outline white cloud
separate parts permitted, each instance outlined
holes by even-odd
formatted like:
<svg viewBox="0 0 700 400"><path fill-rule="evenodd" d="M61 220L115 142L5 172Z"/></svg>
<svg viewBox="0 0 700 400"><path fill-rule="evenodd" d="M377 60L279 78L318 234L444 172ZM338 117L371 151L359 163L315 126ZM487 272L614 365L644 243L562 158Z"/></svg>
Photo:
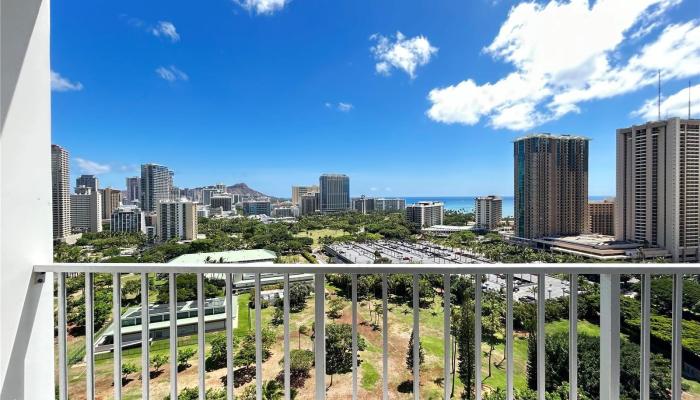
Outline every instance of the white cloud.
<svg viewBox="0 0 700 400"><path fill-rule="evenodd" d="M430 44L429 40L423 36L418 36L408 39L401 32L397 32L394 39L377 34L373 34L369 39L376 41L376 45L371 47L371 51L377 61L375 68L377 73L384 75L389 75L394 68L404 70L413 80L416 68L427 64L438 49Z"/></svg>
<svg viewBox="0 0 700 400"><path fill-rule="evenodd" d="M334 109L338 111L344 112L348 112L352 110L354 107L354 105L350 103L344 102L339 102L335 104L331 102L326 102L325 101L324 106L329 109Z"/></svg>
<svg viewBox="0 0 700 400"><path fill-rule="evenodd" d="M180 36L178 33L174 24L168 21L159 21L157 25L150 30L152 34L158 37L164 37L168 38L172 43L180 41Z"/></svg>
<svg viewBox="0 0 700 400"><path fill-rule="evenodd" d="M688 105L690 99L691 111L691 116L696 116L700 115L700 84L691 87L689 92L689 88L687 87L672 95L662 99L661 104L661 118L672 117L676 117L687 118L688 114ZM656 120L658 117L658 98L653 98L647 100L639 109L632 113L633 116L637 116L649 120Z"/></svg>
<svg viewBox="0 0 700 400"><path fill-rule="evenodd" d="M339 104L338 102L337 108L338 110L343 112L347 112L351 111L354 107L352 104L348 103L340 102Z"/></svg>
<svg viewBox="0 0 700 400"><path fill-rule="evenodd" d="M282 10L292 0L234 0L234 2L250 12L254 12L257 14L271 15L278 11Z"/></svg>
<svg viewBox="0 0 700 400"><path fill-rule="evenodd" d="M158 67L155 71L161 78L169 82L174 82L179 80L183 81L187 81L189 78L187 74L177 68L173 65L166 67L162 66Z"/></svg>
<svg viewBox="0 0 700 400"><path fill-rule="evenodd" d="M447 87L434 89L427 95L432 105L426 114L435 121L447 123L475 124L486 117L492 127L525 130L570 113L580 111L579 103L625 94L654 83L657 70L661 70L666 79L687 77L700 72L700 27L697 21L668 26L651 42L626 59L622 58L620 47L630 37L640 38L649 35L653 29L644 30L640 25L658 17L681 0L598 0L591 6L588 0L574 0L563 2L552 0L546 4L522 3L512 8L507 19L491 44L484 49L485 54L512 65L515 71L492 83L477 84L472 78Z"/></svg>
<svg viewBox="0 0 700 400"><path fill-rule="evenodd" d="M111 171L111 167L106 164L100 164L96 162L76 157L75 160L82 173L96 175L108 173Z"/></svg>
<svg viewBox="0 0 700 400"><path fill-rule="evenodd" d="M78 82L73 82L66 78L61 76L60 74L52 70L51 73L51 87L52 91L64 92L65 91L79 91L83 89L82 83Z"/></svg>

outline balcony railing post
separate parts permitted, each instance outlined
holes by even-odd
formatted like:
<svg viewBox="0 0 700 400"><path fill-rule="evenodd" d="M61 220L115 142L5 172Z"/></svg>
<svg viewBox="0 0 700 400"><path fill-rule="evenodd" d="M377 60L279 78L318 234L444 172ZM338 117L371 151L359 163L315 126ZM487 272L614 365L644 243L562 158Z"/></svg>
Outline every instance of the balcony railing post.
<svg viewBox="0 0 700 400"><path fill-rule="evenodd" d="M177 360L178 354L177 313L177 302L176 273L169 273L169 329L170 361L170 399L176 399L178 395L177 384L178 364Z"/></svg>
<svg viewBox="0 0 700 400"><path fill-rule="evenodd" d="M474 274L475 286L475 314L474 322L475 326L474 330L475 340L475 347L474 351L475 357L475 400L482 400L482 352L481 347L482 325L481 317L482 313L482 274Z"/></svg>
<svg viewBox="0 0 700 400"><path fill-rule="evenodd" d="M569 379L570 385L569 400L578 400L578 350L577 346L578 338L577 328L578 324L578 274L570 274L569 315Z"/></svg>
<svg viewBox="0 0 700 400"><path fill-rule="evenodd" d="M388 289L387 274L382 274L382 342L383 346L382 357L382 363L383 367L382 376L382 396L383 400L388 400L389 396L388 387L389 372L388 371L388 314Z"/></svg>
<svg viewBox="0 0 700 400"><path fill-rule="evenodd" d="M114 354L113 367L114 397L115 400L121 399L121 390L122 382L121 378L122 360L122 345L121 322L121 277L120 273L113 273L112 277L113 295L113 350Z"/></svg>
<svg viewBox="0 0 700 400"><path fill-rule="evenodd" d="M225 273L225 297L226 295L225 304L226 320L225 324L226 334L226 359L227 371L226 386L227 400L234 400L234 374L233 351L233 323L234 299L232 291L233 286L231 273Z"/></svg>
<svg viewBox="0 0 700 400"><path fill-rule="evenodd" d="M443 322L444 357L443 361L444 371L443 386L444 384L444 399L451 399L451 387L449 383L451 376L451 340L451 274L444 274L443 297L444 318Z"/></svg>
<svg viewBox="0 0 700 400"><path fill-rule="evenodd" d="M506 279L506 359L506 399L514 399L514 364L513 319L513 274L507 274Z"/></svg>
<svg viewBox="0 0 700 400"><path fill-rule="evenodd" d="M642 274L641 309L641 335L640 380L640 400L650 400L649 384L650 382L650 335L651 293L651 274Z"/></svg>
<svg viewBox="0 0 700 400"><path fill-rule="evenodd" d="M545 400L546 385L546 366L545 351L546 335L545 331L546 313L546 306L545 290L546 284L546 275L541 273L537 275L537 293L537 331L536 335L537 357L537 396L539 400Z"/></svg>
<svg viewBox="0 0 700 400"><path fill-rule="evenodd" d="M261 285L261 277L260 273L255 273L255 332L256 354L256 400L262 400L262 385L263 381L262 376L262 359L263 355L262 348L262 319L261 304L262 300Z"/></svg>
<svg viewBox="0 0 700 400"><path fill-rule="evenodd" d="M284 384L285 400L291 400L291 376L290 343L290 326L289 322L290 316L289 317L290 309L290 279L289 274L284 274L283 304L284 332L284 347L283 351L284 361Z"/></svg>
<svg viewBox="0 0 700 400"><path fill-rule="evenodd" d="M57 329L58 335L57 339L58 345L58 363L59 373L58 377L59 393L59 400L67 400L68 398L67 392L68 386L67 371L68 367L67 362L67 348L66 303L66 296L65 273L58 273L58 302L57 306L58 312L58 325Z"/></svg>
<svg viewBox="0 0 700 400"><path fill-rule="evenodd" d="M85 357L86 361L86 396L88 400L95 398L95 381L94 352L94 296L93 273L85 273L85 339L86 353Z"/></svg>
<svg viewBox="0 0 700 400"><path fill-rule="evenodd" d="M206 335L205 322L205 305L204 282L204 274L198 272L197 277L197 307L198 323L197 327L198 349L198 359L199 363L198 367L199 389L199 396L200 400L205 400L206 394L205 382L206 378L205 357L205 339Z"/></svg>
<svg viewBox="0 0 700 400"><path fill-rule="evenodd" d="M314 342L316 377L315 387L317 400L324 399L326 391L325 382L326 369L325 366L325 275L321 273L317 273L314 277L315 291L315 310L314 333Z"/></svg>
<svg viewBox="0 0 700 400"><path fill-rule="evenodd" d="M682 394L682 329L683 307L683 274L675 274L673 277L673 290L672 313L672 400L681 400Z"/></svg>
<svg viewBox="0 0 700 400"><path fill-rule="evenodd" d="M141 273L141 342L142 360L142 399L149 400L150 374L150 350L149 309L149 273Z"/></svg>
<svg viewBox="0 0 700 400"><path fill-rule="evenodd" d="M602 274L600 277L600 400L615 400L619 398L620 361L620 274Z"/></svg>
<svg viewBox="0 0 700 400"><path fill-rule="evenodd" d="M357 323L357 274L352 274L351 279L352 320L352 399L356 400L358 396L358 346Z"/></svg>
<svg viewBox="0 0 700 400"><path fill-rule="evenodd" d="M412 306L413 310L413 367L413 396L415 400L418 400L420 396L420 321L420 274L413 274Z"/></svg>

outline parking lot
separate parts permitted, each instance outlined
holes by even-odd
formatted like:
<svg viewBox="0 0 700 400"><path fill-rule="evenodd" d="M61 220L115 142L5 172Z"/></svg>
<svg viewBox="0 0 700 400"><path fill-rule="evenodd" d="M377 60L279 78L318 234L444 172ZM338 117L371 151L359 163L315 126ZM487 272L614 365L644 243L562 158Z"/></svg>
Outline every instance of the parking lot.
<svg viewBox="0 0 700 400"><path fill-rule="evenodd" d="M361 243L354 242L336 243L326 247L326 252L334 258L336 262L358 264L373 264L378 257L386 258L393 264L465 264L486 263L490 262L477 255L461 249L452 249L429 242L405 242L393 240L380 240ZM514 301L534 302L537 298L537 290L538 276L531 274L514 274ZM569 290L569 281L546 275L545 286L545 298L550 299L568 296ZM505 292L506 286L505 274L490 274L482 284L483 290L499 292Z"/></svg>

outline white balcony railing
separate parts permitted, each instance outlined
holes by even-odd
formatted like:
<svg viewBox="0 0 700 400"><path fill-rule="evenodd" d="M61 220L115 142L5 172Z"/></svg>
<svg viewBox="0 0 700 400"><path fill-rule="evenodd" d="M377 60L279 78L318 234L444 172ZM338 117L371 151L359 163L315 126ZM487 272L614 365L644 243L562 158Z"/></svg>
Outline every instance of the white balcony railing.
<svg viewBox="0 0 700 400"><path fill-rule="evenodd" d="M569 274L570 293L569 310L569 365L570 399L577 399L577 319L578 274L600 275L600 399L617 399L619 395L620 339L620 274L642 275L640 392L642 399L649 399L650 359L650 275L655 274L674 275L672 326L672 399L681 399L681 335L683 275L699 273L696 266L634 265L559 265L553 264L525 265L294 265L214 264L183 266L160 264L53 264L34 267L38 282L45 281L45 273L58 273L58 382L60 399L67 399L68 383L66 352L66 290L65 279L67 273L84 273L86 300L86 398L95 399L95 378L93 312L93 273L109 273L113 274L114 366L114 382L121 382L122 349L121 342L121 293L119 285L121 274L141 274L141 303L142 337L149 336L148 273L168 274L170 307L170 398L177 399L177 337L176 274L197 274L197 301L199 311L204 308L204 274L221 274L225 276L226 304L227 382L233 382L232 273L253 273L255 277L256 388L258 400L262 395L261 283L261 273L280 273L284 278L284 390L286 399L291 398L289 352L289 274L314 273L315 331L314 342L316 371L325 371L325 274L336 273L351 274L352 326L352 399L358 396L358 365L357 276L363 274L382 274L382 341L384 349L388 349L388 293L387 276L391 274L413 274L413 287L417 287L420 274L442 274L444 278L444 382L450 382L451 275L473 274L477 283L484 274L506 275L506 393L508 400L514 397L513 336L513 275L526 273L538 275L536 328L538 399L545 399L545 300L545 274ZM199 398L205 399L204 339L205 325L204 313L198 312ZM475 288L475 350L478 355L481 347L482 286L477 284ZM149 341L142 341L142 398L149 399ZM419 358L420 329L419 320L419 291L413 290L413 327L416 337L413 343L414 360ZM388 400L388 351L382 351L382 397ZM315 398L321 399L326 397L325 373L316 373L315 378ZM413 364L413 397L419 399L420 369L418 363ZM475 382L481 382L481 357L476 357ZM234 385L227 384L227 399L234 399ZM115 384L114 399L121 399L121 384ZM444 398L450 398L450 385L444 384ZM476 385L476 400L482 397L482 385Z"/></svg>

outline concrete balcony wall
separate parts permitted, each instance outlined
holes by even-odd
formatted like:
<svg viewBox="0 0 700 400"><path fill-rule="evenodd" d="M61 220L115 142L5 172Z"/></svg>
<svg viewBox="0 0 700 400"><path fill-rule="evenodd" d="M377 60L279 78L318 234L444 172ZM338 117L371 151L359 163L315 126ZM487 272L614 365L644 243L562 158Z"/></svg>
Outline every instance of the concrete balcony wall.
<svg viewBox="0 0 700 400"><path fill-rule="evenodd" d="M0 5L0 399L49 399L54 398L52 284L38 284L33 273L33 264L52 261L51 171L50 162L51 122L50 59L50 0L1 0ZM47 273L46 280L51 283L52 275Z"/></svg>

